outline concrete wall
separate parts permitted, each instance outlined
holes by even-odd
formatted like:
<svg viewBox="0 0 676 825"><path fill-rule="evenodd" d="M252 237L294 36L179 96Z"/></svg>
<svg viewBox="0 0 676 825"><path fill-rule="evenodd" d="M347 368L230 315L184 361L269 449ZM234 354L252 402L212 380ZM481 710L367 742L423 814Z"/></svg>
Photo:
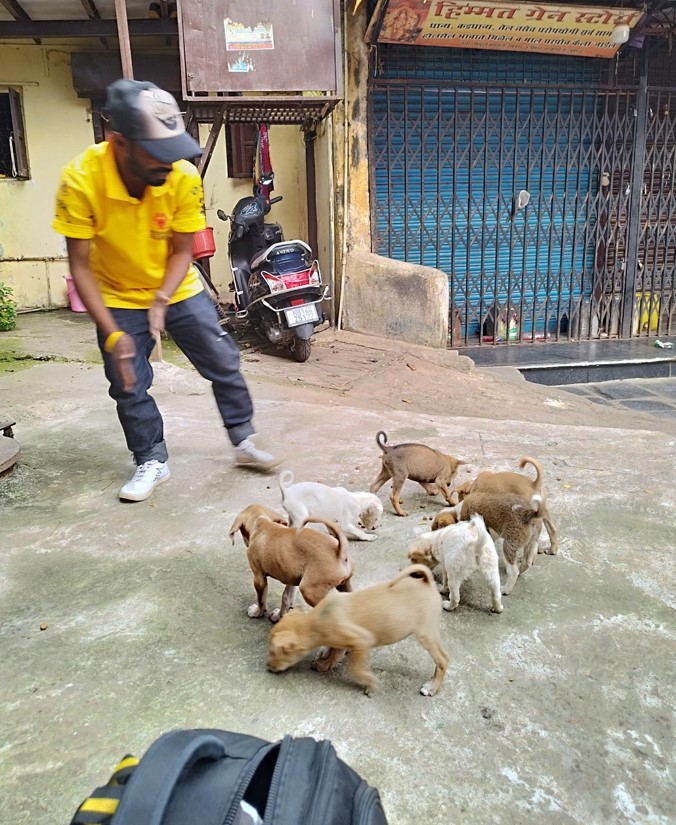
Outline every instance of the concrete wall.
<svg viewBox="0 0 676 825"><path fill-rule="evenodd" d="M401 262L371 254L370 178L368 148L368 91L369 49L364 40L367 18L365 3L356 15L346 14L343 19L345 51L345 101L336 114L334 141L336 177L336 221L342 242L337 251L339 279L339 325L348 330L439 348L448 347L449 294L447 274L435 269Z"/></svg>
<svg viewBox="0 0 676 825"><path fill-rule="evenodd" d="M446 348L448 344L449 295L447 275L443 272L433 268L410 264L379 256L360 250L354 250L347 255L344 285L344 304L343 325L346 330L385 337L436 348Z"/></svg>
<svg viewBox="0 0 676 825"><path fill-rule="evenodd" d="M78 98L73 90L70 69L71 47L0 44L0 87L11 85L21 89L31 177L27 182L0 178L0 280L11 286L20 308L66 306L67 298L63 277L68 271L64 239L51 229L54 199L62 166L94 141L89 102ZM276 177L274 193L284 195L284 201L272 209L271 218L281 223L287 238L302 236L307 223L303 139L298 127L281 126L270 129L271 155ZM227 256L228 225L217 219L216 208L229 212L240 197L251 194L251 181L227 179L225 139L221 134L204 181L208 222L216 231L217 253L211 266L216 285L225 290L231 279ZM317 152L318 178L322 180L318 201L320 233L320 261L327 271L331 270L329 231L327 149ZM203 129L202 144L207 140Z"/></svg>

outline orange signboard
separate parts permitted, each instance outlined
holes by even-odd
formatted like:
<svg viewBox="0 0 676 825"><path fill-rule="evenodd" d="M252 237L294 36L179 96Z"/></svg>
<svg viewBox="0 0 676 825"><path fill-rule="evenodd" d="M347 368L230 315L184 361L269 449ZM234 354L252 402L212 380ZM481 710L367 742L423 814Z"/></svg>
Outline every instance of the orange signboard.
<svg viewBox="0 0 676 825"><path fill-rule="evenodd" d="M593 57L613 57L623 41L615 37L610 40L614 30L619 26L633 28L644 13L638 9L542 4L492 2L462 2L458 0L389 0L378 36L378 42L468 48L505 50L559 54Z"/></svg>

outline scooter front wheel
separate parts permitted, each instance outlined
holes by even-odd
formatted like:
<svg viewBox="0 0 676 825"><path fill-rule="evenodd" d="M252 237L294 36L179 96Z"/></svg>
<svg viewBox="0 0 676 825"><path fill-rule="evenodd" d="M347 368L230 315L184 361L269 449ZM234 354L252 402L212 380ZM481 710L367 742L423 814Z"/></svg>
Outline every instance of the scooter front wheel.
<svg viewBox="0 0 676 825"><path fill-rule="evenodd" d="M302 363L309 359L311 352L311 340L299 338L295 337L292 343L291 350L295 361Z"/></svg>

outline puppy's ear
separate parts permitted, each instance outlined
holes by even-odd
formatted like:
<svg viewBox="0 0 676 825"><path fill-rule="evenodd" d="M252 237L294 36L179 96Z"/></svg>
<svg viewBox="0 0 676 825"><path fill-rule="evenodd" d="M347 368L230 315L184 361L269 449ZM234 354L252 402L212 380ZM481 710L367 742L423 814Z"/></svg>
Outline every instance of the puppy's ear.
<svg viewBox="0 0 676 825"><path fill-rule="evenodd" d="M298 647L295 634L288 631L282 631L281 633L277 633L274 638L271 638L270 645L274 652L286 654L293 653Z"/></svg>
<svg viewBox="0 0 676 825"><path fill-rule="evenodd" d="M234 546L235 540L236 533L242 528L243 520L240 513L235 519L232 524L229 531L228 535Z"/></svg>

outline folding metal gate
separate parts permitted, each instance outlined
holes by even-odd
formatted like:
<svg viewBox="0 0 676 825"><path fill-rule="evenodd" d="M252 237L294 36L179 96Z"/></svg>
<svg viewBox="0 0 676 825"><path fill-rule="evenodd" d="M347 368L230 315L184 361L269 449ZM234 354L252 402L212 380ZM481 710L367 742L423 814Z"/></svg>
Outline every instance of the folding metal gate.
<svg viewBox="0 0 676 825"><path fill-rule="evenodd" d="M543 56L394 46L379 48L370 96L370 165L372 177L373 251L402 260L434 266L448 272L451 304L451 344L590 338L672 330L673 286L674 139L670 92L656 91L655 107L648 107L638 88L619 90L608 77L609 61ZM645 112L645 134L640 134L641 103L655 113L661 105L661 121ZM637 146L641 140L648 150L644 176ZM626 256L632 245L637 251L633 266ZM531 195L525 207L518 195L525 190ZM659 214L659 228L648 219L648 214ZM640 222L642 196L646 215Z"/></svg>

